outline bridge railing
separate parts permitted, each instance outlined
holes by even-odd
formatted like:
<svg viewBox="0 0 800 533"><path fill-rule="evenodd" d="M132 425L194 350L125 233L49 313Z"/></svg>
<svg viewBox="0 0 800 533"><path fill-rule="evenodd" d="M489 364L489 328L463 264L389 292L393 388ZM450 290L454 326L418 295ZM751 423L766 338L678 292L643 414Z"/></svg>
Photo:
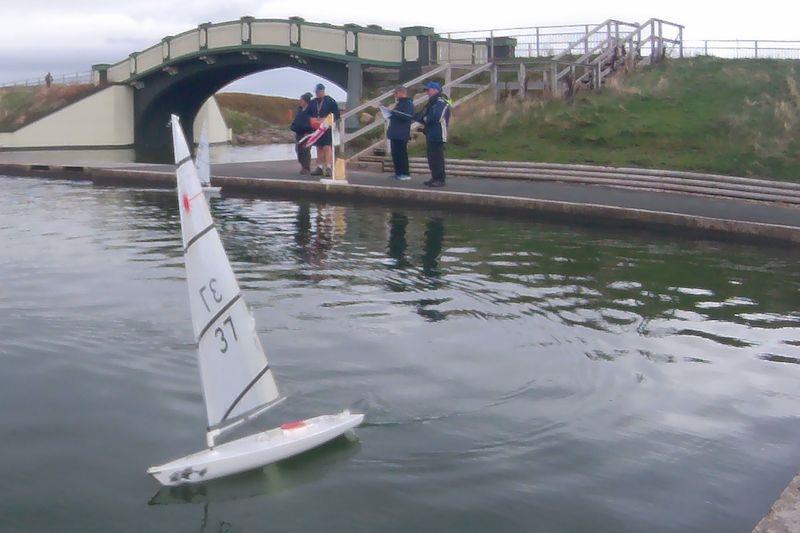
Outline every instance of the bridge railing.
<svg viewBox="0 0 800 533"><path fill-rule="evenodd" d="M92 83L93 80L91 71L87 72L81 72L77 73L53 75L51 83L55 85L76 85ZM25 80L20 80L9 82L4 82L0 83L0 88L31 87L46 85L46 75L39 78L32 78Z"/></svg>

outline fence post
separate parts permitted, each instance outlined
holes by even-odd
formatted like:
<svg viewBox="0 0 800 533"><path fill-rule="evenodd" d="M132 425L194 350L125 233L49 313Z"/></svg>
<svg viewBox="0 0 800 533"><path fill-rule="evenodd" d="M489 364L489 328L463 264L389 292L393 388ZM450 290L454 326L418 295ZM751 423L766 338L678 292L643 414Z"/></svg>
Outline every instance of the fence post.
<svg viewBox="0 0 800 533"><path fill-rule="evenodd" d="M589 52L589 26L585 25L584 29L585 31L584 40L585 38L584 49L584 54L588 54Z"/></svg>
<svg viewBox="0 0 800 533"><path fill-rule="evenodd" d="M540 28L536 26L536 58L540 57Z"/></svg>
<svg viewBox="0 0 800 533"><path fill-rule="evenodd" d="M526 67L524 63L520 62L518 72L518 97L525 100L527 91L526 83Z"/></svg>
<svg viewBox="0 0 800 533"><path fill-rule="evenodd" d="M551 94L554 98L557 94L557 85L558 69L558 65L554 60L551 65L551 74L550 78Z"/></svg>
<svg viewBox="0 0 800 533"><path fill-rule="evenodd" d="M489 59L490 61L494 61L494 31L490 29L490 40Z"/></svg>
<svg viewBox="0 0 800 533"><path fill-rule="evenodd" d="M346 159L346 133L345 120L340 119L338 124L340 141L339 158Z"/></svg>
<svg viewBox="0 0 800 533"><path fill-rule="evenodd" d="M684 58L684 54L683 35L683 29L682 25L679 29L678 37L679 43L679 56L681 59Z"/></svg>
<svg viewBox="0 0 800 533"><path fill-rule="evenodd" d="M452 62L451 61L451 44L452 46L451 37L451 33L448 33L447 35L448 57L448 63Z"/></svg>
<svg viewBox="0 0 800 533"><path fill-rule="evenodd" d="M491 79L493 98L496 103L499 97L498 84L498 67L496 63L493 63L491 69Z"/></svg>
<svg viewBox="0 0 800 533"><path fill-rule="evenodd" d="M450 63L448 63L448 65L445 71L445 85L447 85L451 83L452 79L452 67Z"/></svg>
<svg viewBox="0 0 800 533"><path fill-rule="evenodd" d="M757 60L758 56L758 49L759 51L758 44L758 40L755 40L754 43L754 47L755 57Z"/></svg>
<svg viewBox="0 0 800 533"><path fill-rule="evenodd" d="M705 40L704 43L704 55L707 56L709 55L708 48L708 40Z"/></svg>

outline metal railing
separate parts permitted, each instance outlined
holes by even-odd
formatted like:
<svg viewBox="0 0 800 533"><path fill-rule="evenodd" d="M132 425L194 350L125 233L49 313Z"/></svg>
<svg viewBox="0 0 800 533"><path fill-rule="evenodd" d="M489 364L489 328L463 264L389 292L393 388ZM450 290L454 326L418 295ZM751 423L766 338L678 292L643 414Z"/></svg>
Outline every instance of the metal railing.
<svg viewBox="0 0 800 533"><path fill-rule="evenodd" d="M590 33L598 24L577 24L571 25L518 27L446 32L441 34L448 39L458 39L477 42L486 42L489 48L489 57L494 58L495 42L510 38L515 40L515 57L534 58L543 58L556 56Z"/></svg>
<svg viewBox="0 0 800 533"><path fill-rule="evenodd" d="M684 43L684 54L691 57L696 56L713 56L723 58L753 58L800 59L800 40L728 39L713 39L709 40L689 40Z"/></svg>
<svg viewBox="0 0 800 533"><path fill-rule="evenodd" d="M426 73L403 84L404 87L409 88L434 78L444 78L443 91L448 92L454 89L467 89L468 93L452 100L451 108L455 108L488 90L497 86L497 69L493 63L486 63L476 66L454 65L448 64L442 65ZM382 126L385 128L389 125L380 113L368 124L352 132L347 132L345 126L348 118L355 117L369 109L376 109L394 95L394 90L386 92L343 113L338 124L340 144L340 153L351 159L355 159L387 142L384 134L377 140L351 154L347 154L346 149L348 144ZM484 72L491 72L489 83L467 83ZM413 103L415 107L422 103L427 97L423 94L414 98ZM457 71L467 71L454 79L453 74Z"/></svg>
<svg viewBox="0 0 800 533"><path fill-rule="evenodd" d="M66 74L52 75L51 85L71 85L88 84L93 82L93 72L85 72ZM0 83L0 88L31 87L46 85L46 76L42 76L44 77Z"/></svg>

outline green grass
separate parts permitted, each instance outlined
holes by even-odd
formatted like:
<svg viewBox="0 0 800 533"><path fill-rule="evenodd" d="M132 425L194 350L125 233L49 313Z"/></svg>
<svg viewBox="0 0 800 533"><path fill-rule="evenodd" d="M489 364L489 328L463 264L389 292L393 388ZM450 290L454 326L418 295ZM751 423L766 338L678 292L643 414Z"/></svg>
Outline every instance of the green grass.
<svg viewBox="0 0 800 533"><path fill-rule="evenodd" d="M616 75L601 92L580 92L571 103L559 100L521 102L509 99L496 106L469 104L455 111L447 156L459 158L579 163L702 171L800 181L800 62L784 60L727 60L711 58L694 58L671 61L633 73Z"/></svg>
<svg viewBox="0 0 800 533"><path fill-rule="evenodd" d="M233 131L234 134L240 134L259 130L268 126L269 123L258 117L253 116L246 113L226 108L222 108L222 111L227 124Z"/></svg>

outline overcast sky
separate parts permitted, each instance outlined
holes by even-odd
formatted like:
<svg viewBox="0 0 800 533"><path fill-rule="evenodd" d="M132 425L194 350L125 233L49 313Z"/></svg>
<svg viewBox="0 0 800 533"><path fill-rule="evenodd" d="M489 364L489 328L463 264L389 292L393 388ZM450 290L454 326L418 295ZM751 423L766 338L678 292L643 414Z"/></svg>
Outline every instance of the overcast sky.
<svg viewBox="0 0 800 533"><path fill-rule="evenodd" d="M685 39L739 38L744 39L800 39L800 1L723 2L672 0L668 2L573 0L569 3L499 0L492 2L435 0L377 3L373 0L341 0L337 2L282 0L196 0L179 2L170 0L0 0L0 82L41 76L49 70L55 74L88 71L92 63L117 62L133 51L148 47L167 35L182 32L200 23L233 20L245 15L275 18L300 16L310 21L337 23L379 24L390 30L409 25L432 26L441 32L472 29L600 22L608 18L641 22L651 17L659 17L686 25ZM270 94L294 95L307 89L315 82L315 78L297 72L289 74L275 72L256 75L237 84L241 89ZM566 11L559 11L558 5L568 6Z"/></svg>

